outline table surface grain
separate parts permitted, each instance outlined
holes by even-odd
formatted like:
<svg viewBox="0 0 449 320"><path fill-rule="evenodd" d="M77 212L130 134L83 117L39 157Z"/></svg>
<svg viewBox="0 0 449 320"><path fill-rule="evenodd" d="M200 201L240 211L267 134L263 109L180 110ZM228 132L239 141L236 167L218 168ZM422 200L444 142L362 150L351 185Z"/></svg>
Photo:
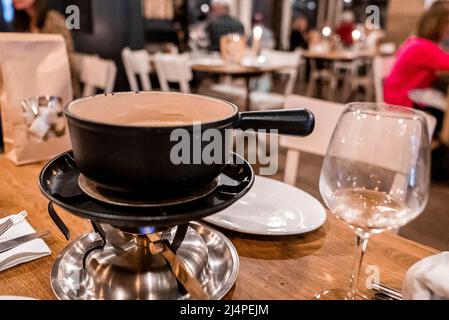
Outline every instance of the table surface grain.
<svg viewBox="0 0 449 320"><path fill-rule="evenodd" d="M347 288L353 257L353 233L345 224L328 214L328 220L322 228L307 235L283 237L261 237L244 235L222 230L232 241L237 248L240 258L240 268L238 278L234 286L225 299L311 299L317 291L333 288ZM38 175L44 163L18 167L6 159L5 155L0 155L0 218L26 209L29 213L28 220L37 231L51 230L52 234L46 241L52 251L52 255L5 271L0 272L0 295L11 295L26 296L42 299L54 299L49 279L51 267L57 255L68 243L52 222L47 213L47 200L40 193L37 182ZM380 279L383 283L393 287L400 287L404 275L408 268L417 261L437 251L389 233L374 236L369 246L363 270L380 270ZM61 216L72 231L72 239L81 234L91 230L89 222L62 211Z"/></svg>

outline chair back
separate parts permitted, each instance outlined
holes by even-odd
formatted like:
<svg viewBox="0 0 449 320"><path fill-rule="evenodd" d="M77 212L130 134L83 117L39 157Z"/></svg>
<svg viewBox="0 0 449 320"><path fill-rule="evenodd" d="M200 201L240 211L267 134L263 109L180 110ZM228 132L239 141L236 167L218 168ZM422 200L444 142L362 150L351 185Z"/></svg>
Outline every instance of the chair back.
<svg viewBox="0 0 449 320"><path fill-rule="evenodd" d="M189 83L193 78L192 70L189 62L189 58L187 55L169 54L165 54L159 53L155 55L154 60L158 77L162 91L170 91L169 84L170 82L174 83L178 83L180 86L181 92L185 93L189 93L191 92Z"/></svg>
<svg viewBox="0 0 449 320"><path fill-rule="evenodd" d="M127 76L129 84L131 91L140 91L140 89L136 77L139 77L143 92L144 91L151 91L152 87L151 83L149 79L149 74L151 71L150 60L150 56L146 50L141 50L131 51L129 47L122 49L122 59Z"/></svg>
<svg viewBox="0 0 449 320"><path fill-rule="evenodd" d="M289 67L295 67L299 66L301 59L301 52L299 51L290 52L284 51L275 50L267 49L262 49L261 52L261 56L264 56L266 59L266 63L270 65L285 65Z"/></svg>
<svg viewBox="0 0 449 320"><path fill-rule="evenodd" d="M71 56L71 58L73 66L73 71L79 79L83 68L83 62L85 58L94 57L98 57L98 55L92 55L78 52L74 52Z"/></svg>
<svg viewBox="0 0 449 320"><path fill-rule="evenodd" d="M280 145L286 148L305 152L322 156L326 154L330 140L340 117L346 105L297 95L290 95L286 100L284 108L287 109L304 107L311 110L317 120L314 132L310 136L303 138L288 136L281 136Z"/></svg>
<svg viewBox="0 0 449 320"><path fill-rule="evenodd" d="M279 51L280 50L263 49L260 54L265 57L267 64L273 65L287 66L281 69L278 73L288 75L288 80L284 90L284 95L287 96L292 95L294 90L298 76L298 72L302 59L300 49L293 52Z"/></svg>
<svg viewBox="0 0 449 320"><path fill-rule="evenodd" d="M115 81L117 72L117 68L114 61L102 59L94 56L88 56L83 58L82 67L80 77L81 82L84 83L83 96L90 96L96 94L97 89L101 90L105 93L111 93L114 89Z"/></svg>

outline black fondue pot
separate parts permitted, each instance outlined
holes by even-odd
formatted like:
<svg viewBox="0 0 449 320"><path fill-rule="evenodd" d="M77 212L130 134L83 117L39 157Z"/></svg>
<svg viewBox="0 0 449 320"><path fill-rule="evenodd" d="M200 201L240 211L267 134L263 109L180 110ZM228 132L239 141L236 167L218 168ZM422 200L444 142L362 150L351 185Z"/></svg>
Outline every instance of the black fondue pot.
<svg viewBox="0 0 449 320"><path fill-rule="evenodd" d="M277 129L280 134L308 136L314 130L314 116L309 110L301 109L260 112L239 112L236 106L225 101L204 96L175 93L149 92L129 92L94 96L74 101L65 108L75 160L82 174L102 188L115 192L139 194L164 195L182 194L197 186L212 181L218 177L232 148L231 131L225 129ZM189 146L181 153L180 133L188 133L190 137L182 146ZM201 157L203 153L212 155L215 161ZM178 155L183 155L181 164ZM211 135L209 129L215 129Z"/></svg>

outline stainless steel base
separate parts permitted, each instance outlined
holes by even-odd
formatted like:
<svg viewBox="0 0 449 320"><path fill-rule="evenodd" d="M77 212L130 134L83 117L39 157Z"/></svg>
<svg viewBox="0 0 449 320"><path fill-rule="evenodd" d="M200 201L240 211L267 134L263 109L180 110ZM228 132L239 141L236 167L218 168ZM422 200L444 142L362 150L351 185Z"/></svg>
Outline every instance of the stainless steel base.
<svg viewBox="0 0 449 320"><path fill-rule="evenodd" d="M94 251L87 256L84 270L83 265L83 258L88 250L91 243L101 239L99 235L95 233L86 234L80 237L70 244L57 258L51 272L51 282L54 293L57 298L65 300L145 300L190 299L190 295L179 285L173 273L163 257L158 255L151 255L144 237L137 237L123 233L116 229L108 228L107 245L102 249ZM229 240L224 235L213 229L195 222L190 224L185 238L177 252L178 257L183 261L191 273L199 282L212 301L222 299L234 284L238 273L239 265L239 259L235 248ZM163 238L169 240L173 240L175 228L164 233Z"/></svg>

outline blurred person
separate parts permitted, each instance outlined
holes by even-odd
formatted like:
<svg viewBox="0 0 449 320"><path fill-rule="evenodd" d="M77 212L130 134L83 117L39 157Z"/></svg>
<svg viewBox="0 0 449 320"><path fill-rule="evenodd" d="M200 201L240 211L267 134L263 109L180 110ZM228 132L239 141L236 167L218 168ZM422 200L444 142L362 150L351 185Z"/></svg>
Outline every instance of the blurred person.
<svg viewBox="0 0 449 320"><path fill-rule="evenodd" d="M437 78L437 71L449 71L449 55L438 45L449 37L449 10L445 9L431 9L423 14L417 26L416 36L410 37L401 47L396 54L396 60L390 74L386 79L384 83L384 97L386 103L408 107L420 108L430 113L436 117L438 121L436 135L441 131L444 114L444 112L430 106L415 105L409 96L409 91L417 89L429 89Z"/></svg>
<svg viewBox="0 0 449 320"><path fill-rule="evenodd" d="M356 27L355 24L355 20L354 13L350 10L346 10L342 13L342 17L340 25L336 28L335 33L340 36L341 41L343 45L347 46L351 46L353 44L354 40L352 34Z"/></svg>
<svg viewBox="0 0 449 320"><path fill-rule="evenodd" d="M309 23L307 17L303 16L298 16L300 17L295 18L292 24L292 31L290 37L290 51L294 51L294 50L298 49L309 50L309 38L308 34L309 30Z"/></svg>
<svg viewBox="0 0 449 320"><path fill-rule="evenodd" d="M81 92L78 80L74 73L72 53L74 53L74 49L73 40L70 31L67 29L64 16L57 11L49 9L48 4L46 0L13 0L14 10L15 8L13 26L15 32L26 32L48 34L58 34L62 35L65 41L70 62L71 69L73 93L75 97L79 97Z"/></svg>
<svg viewBox="0 0 449 320"><path fill-rule="evenodd" d="M242 23L230 15L230 0L212 0L211 6L212 8L212 20L205 29L208 35L210 40L210 44L209 49L212 51L220 51L220 41L221 37L232 33L236 33L242 35L244 34L244 27Z"/></svg>
<svg viewBox="0 0 449 320"><path fill-rule="evenodd" d="M269 28L264 25L264 16L262 13L258 12L254 14L253 21L253 31L255 27L259 27L262 29L261 48L262 49L274 49L276 45L276 44L273 33ZM249 41L250 44L252 44L253 35L251 35Z"/></svg>
<svg viewBox="0 0 449 320"><path fill-rule="evenodd" d="M433 2L429 9L430 10L449 10L449 0L438 0L434 2ZM449 38L447 39L443 39L442 43L440 44L443 49L448 52L449 52Z"/></svg>
<svg viewBox="0 0 449 320"><path fill-rule="evenodd" d="M449 10L449 0L437 0L432 3L429 9L431 10L434 9L444 9Z"/></svg>
<svg viewBox="0 0 449 320"><path fill-rule="evenodd" d="M206 50L209 46L209 39L206 33L206 28L208 24L207 19L207 15L203 13L198 18L197 22L189 26L189 47L193 52L197 52L202 50Z"/></svg>

